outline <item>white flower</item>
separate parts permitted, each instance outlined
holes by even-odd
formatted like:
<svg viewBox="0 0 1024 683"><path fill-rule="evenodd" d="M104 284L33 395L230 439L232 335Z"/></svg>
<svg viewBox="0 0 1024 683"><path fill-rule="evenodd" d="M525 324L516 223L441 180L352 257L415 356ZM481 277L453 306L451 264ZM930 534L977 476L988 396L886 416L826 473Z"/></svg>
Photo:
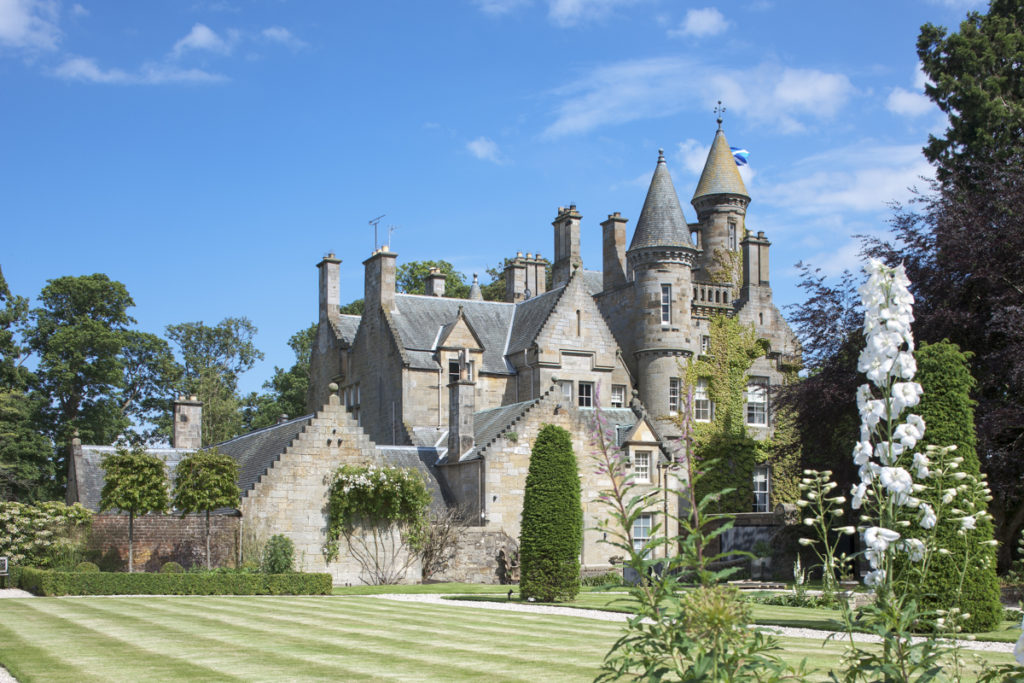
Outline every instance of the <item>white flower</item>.
<svg viewBox="0 0 1024 683"><path fill-rule="evenodd" d="M920 507L922 511L922 516L920 522L920 526L925 529L930 529L934 527L937 521L936 515L932 507L927 503L922 503Z"/></svg>
<svg viewBox="0 0 1024 683"><path fill-rule="evenodd" d="M957 492L956 488L950 488L943 491L942 503L948 505L955 499Z"/></svg>
<svg viewBox="0 0 1024 683"><path fill-rule="evenodd" d="M809 546L814 544L815 542L813 539L805 537L798 539L798 543L803 546Z"/></svg>
<svg viewBox="0 0 1024 683"><path fill-rule="evenodd" d="M874 526L876 527L870 527L864 531L863 540L868 547L879 552L883 552L887 549L889 544L899 540L901 535L898 532L885 528Z"/></svg>
<svg viewBox="0 0 1024 683"><path fill-rule="evenodd" d="M881 441L875 446L874 453L876 458L885 465L890 466L894 464L903 451L903 445L896 443L891 443L888 441Z"/></svg>
<svg viewBox="0 0 1024 683"><path fill-rule="evenodd" d="M974 516L967 515L961 518L961 530L971 530L976 528L976 520Z"/></svg>
<svg viewBox="0 0 1024 683"><path fill-rule="evenodd" d="M835 530L846 535L853 535L856 531L855 527L851 526L845 526L843 527L839 527Z"/></svg>
<svg viewBox="0 0 1024 683"><path fill-rule="evenodd" d="M859 466L866 464L871 458L873 451L870 441L863 440L858 442L853 451L854 463Z"/></svg>
<svg viewBox="0 0 1024 683"><path fill-rule="evenodd" d="M885 570L877 569L865 574L864 581L865 585L872 587L876 586L884 582L886 574Z"/></svg>
<svg viewBox="0 0 1024 683"><path fill-rule="evenodd" d="M913 382L897 382L892 385L892 416L898 416L906 407L914 407L920 402L920 398L923 392L920 384Z"/></svg>
<svg viewBox="0 0 1024 683"><path fill-rule="evenodd" d="M926 456L920 453L915 453L913 457L913 465L916 469L917 478L922 479L927 479L930 475L928 467L930 463Z"/></svg>
<svg viewBox="0 0 1024 683"><path fill-rule="evenodd" d="M854 487L851 491L852 498L851 503L851 508L855 510L860 508L867 490L867 484L862 481L862 482Z"/></svg>
<svg viewBox="0 0 1024 683"><path fill-rule="evenodd" d="M882 467L879 471L879 478L882 485L895 499L898 505L905 505L913 486L913 481L910 473L900 467Z"/></svg>
<svg viewBox="0 0 1024 683"><path fill-rule="evenodd" d="M814 526L817 520L813 518L804 518L803 521L804 525L810 526Z"/></svg>
<svg viewBox="0 0 1024 683"><path fill-rule="evenodd" d="M923 560L925 551L924 543L920 539L912 538L907 538L902 543L902 547L908 554L909 559L913 562L919 562Z"/></svg>
<svg viewBox="0 0 1024 683"><path fill-rule="evenodd" d="M898 439L903 447L908 450L913 449L916 445L918 441L923 435L923 431L910 422L909 418L918 417L915 415L909 415L908 421L897 426L893 434L894 438Z"/></svg>

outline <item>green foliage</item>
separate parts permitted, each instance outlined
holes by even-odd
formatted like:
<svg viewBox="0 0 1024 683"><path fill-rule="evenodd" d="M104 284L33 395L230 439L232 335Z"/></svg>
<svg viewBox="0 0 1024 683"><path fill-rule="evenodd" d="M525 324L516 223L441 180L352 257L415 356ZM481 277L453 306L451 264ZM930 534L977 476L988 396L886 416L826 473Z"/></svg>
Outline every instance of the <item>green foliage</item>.
<svg viewBox="0 0 1024 683"><path fill-rule="evenodd" d="M251 574L232 572L170 573L86 573L58 572L25 567L20 578L20 588L41 596L81 595L326 595L331 593L331 575L326 573Z"/></svg>
<svg viewBox="0 0 1024 683"><path fill-rule="evenodd" d="M207 450L194 452L184 457L176 466L173 496L173 506L183 514L199 512L208 512L223 507L238 507L240 492L237 484L238 466L235 460L214 448Z"/></svg>
<svg viewBox="0 0 1024 683"><path fill-rule="evenodd" d="M258 394L252 393L247 397L244 418L246 429L253 430L274 425L283 414L293 418L306 414L305 404L309 381L310 364L313 345L316 335L318 325L314 324L293 335L288 342L295 354L296 362L290 369L286 370L275 366L273 377L262 385L266 393Z"/></svg>
<svg viewBox="0 0 1024 683"><path fill-rule="evenodd" d="M282 574L292 572L294 564L294 543L286 536L279 533L270 537L265 547L261 565L261 571L268 574Z"/></svg>
<svg viewBox="0 0 1024 683"><path fill-rule="evenodd" d="M339 313L343 315L353 315L362 316L365 309L365 304L364 299L357 299L347 304L343 305L339 308Z"/></svg>
<svg viewBox="0 0 1024 683"><path fill-rule="evenodd" d="M264 356L252 343L258 328L246 317L234 318L228 317L213 327L200 321L171 325L166 328L168 338L176 344L184 363L183 378L176 388L180 393L197 395L203 403L202 440L203 445L215 444L229 439L241 433L243 426L242 401L237 392L239 374L252 368ZM160 425L166 435L170 433L170 423L165 419Z"/></svg>
<svg viewBox="0 0 1024 683"><path fill-rule="evenodd" d="M78 549L83 545L92 521L92 512L78 504L68 506L56 500L32 505L15 502L0 502L0 556L8 557L11 565L51 566L55 552L63 553L65 548Z"/></svg>
<svg viewBox="0 0 1024 683"><path fill-rule="evenodd" d="M100 572L100 568L95 563L87 561L79 562L75 567L75 572L84 573L96 573Z"/></svg>
<svg viewBox="0 0 1024 683"><path fill-rule="evenodd" d="M338 558L338 539L358 526L378 528L395 526L412 532L411 541L426 522L426 512L430 503L430 495L422 478L417 471L404 468L346 465L334 472L328 491L328 530L325 554L328 561Z"/></svg>
<svg viewBox="0 0 1024 683"><path fill-rule="evenodd" d="M995 548L982 543L993 539L993 526L990 518L979 519L975 530L969 535L961 532L959 518L947 516L936 525L935 536L938 547L948 550L949 554L938 554L931 561L928 573L917 585L919 605L924 610L946 610L957 607L972 616L963 624L966 631L987 631L997 627L1001 614L1000 594L995 562ZM969 370L969 358L954 343L941 342L934 344L922 344L915 353L918 369L917 379L925 392L915 411L925 420L926 430L918 450L929 444L937 446L957 445L955 455L963 459L956 471L979 476L980 464L975 450L974 403L969 395L976 384ZM952 476L933 473L929 489L919 497L939 509L943 491L958 487L960 482ZM957 506L971 515L986 508L985 500L970 500L966 488L957 498ZM923 537L922 530L911 527L905 535Z"/></svg>
<svg viewBox="0 0 1024 683"><path fill-rule="evenodd" d="M160 574L179 574L184 573L184 569L181 564L173 561L170 561L163 564L160 569Z"/></svg>
<svg viewBox="0 0 1024 683"><path fill-rule="evenodd" d="M581 579L581 585L589 587L598 587L613 588L623 586L623 578L620 572L613 572L597 575L586 576Z"/></svg>
<svg viewBox="0 0 1024 683"><path fill-rule="evenodd" d="M465 299L469 297L470 287L462 273L455 271L451 263L443 260L434 261L430 260L405 262L397 267L396 276L396 287L398 291L410 294L425 294L426 277L429 273L431 268L437 268L446 276L445 289L445 297Z"/></svg>
<svg viewBox="0 0 1024 683"><path fill-rule="evenodd" d="M925 84L925 92L948 117L948 127L943 138L930 135L924 151L926 158L937 166L937 175L942 182L980 160L1004 161L1021 148L1021 131L1024 127L1024 80L1020 75L1020 66L1024 59L1024 8L1018 0L992 0L987 14L969 12L958 33L947 33L945 28L927 24L923 26L917 44L917 52L924 72L930 82Z"/></svg>
<svg viewBox="0 0 1024 683"><path fill-rule="evenodd" d="M571 600L579 593L580 583L579 557L582 541L582 510L578 468L569 433L558 426L544 425L540 431L533 445L525 487L520 540L520 593L523 598L533 598L546 602Z"/></svg>
<svg viewBox="0 0 1024 683"><path fill-rule="evenodd" d="M0 387L0 499L19 500L26 502L50 498L55 493L53 484L56 473L53 460L53 448L50 441L38 431L33 417L43 408L40 396L17 389Z"/></svg>
<svg viewBox="0 0 1024 683"><path fill-rule="evenodd" d="M722 434L711 434L696 449L699 466L711 462L715 465L704 469L697 490L699 498L729 488L729 492L714 497L709 510L718 513L731 512L750 512L753 508L754 496L752 486L754 468L767 459L766 445L746 435L738 436Z"/></svg>
<svg viewBox="0 0 1024 683"><path fill-rule="evenodd" d="M164 512L168 505L167 477L165 464L161 459L148 453L140 446L131 447L119 446L114 454L105 455L100 464L105 473L100 503L100 512L116 509L129 513L129 573L134 570L133 536L134 518L138 515L154 512Z"/></svg>

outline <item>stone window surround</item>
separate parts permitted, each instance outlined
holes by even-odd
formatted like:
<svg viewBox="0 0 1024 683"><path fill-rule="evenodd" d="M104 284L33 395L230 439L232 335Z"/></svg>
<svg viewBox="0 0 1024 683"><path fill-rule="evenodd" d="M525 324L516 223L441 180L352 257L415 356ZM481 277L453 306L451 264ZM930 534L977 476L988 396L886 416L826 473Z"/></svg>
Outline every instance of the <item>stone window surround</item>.
<svg viewBox="0 0 1024 683"><path fill-rule="evenodd" d="M750 376L747 381L746 396L745 425L766 427L768 423L768 391L769 379L765 377Z"/></svg>
<svg viewBox="0 0 1024 683"><path fill-rule="evenodd" d="M651 463L653 454L651 450L636 450L633 457L634 471L634 478L637 483L651 483Z"/></svg>
<svg viewBox="0 0 1024 683"><path fill-rule="evenodd" d="M753 489L754 495L753 512L770 512L770 494L771 480L770 467L767 465L758 465L753 472Z"/></svg>
<svg viewBox="0 0 1024 683"><path fill-rule="evenodd" d="M615 408L625 407L626 385L617 384L613 384L611 388L610 407Z"/></svg>
<svg viewBox="0 0 1024 683"><path fill-rule="evenodd" d="M669 378L669 385L668 406L670 415L677 415L679 411L682 399L682 383L681 378L675 377Z"/></svg>
<svg viewBox="0 0 1024 683"><path fill-rule="evenodd" d="M579 381L577 388L577 397L578 407L585 408L592 408L594 405L594 396L595 382L591 381Z"/></svg>
<svg viewBox="0 0 1024 683"><path fill-rule="evenodd" d="M711 422L714 418L714 404L710 399L708 393L709 380L706 378L699 378L694 389L693 406L694 422Z"/></svg>
<svg viewBox="0 0 1024 683"><path fill-rule="evenodd" d="M671 325L671 285L667 284L661 284L661 302L660 307L661 325Z"/></svg>

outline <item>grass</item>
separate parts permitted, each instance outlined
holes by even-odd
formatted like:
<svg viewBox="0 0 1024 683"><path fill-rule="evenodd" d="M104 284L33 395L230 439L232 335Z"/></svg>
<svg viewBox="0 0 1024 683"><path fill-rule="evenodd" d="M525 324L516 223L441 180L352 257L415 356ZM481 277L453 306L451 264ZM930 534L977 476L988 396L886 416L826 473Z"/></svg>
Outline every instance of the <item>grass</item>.
<svg viewBox="0 0 1024 683"><path fill-rule="evenodd" d="M565 616L498 612L462 606L399 602L355 596L329 597L219 597L110 597L5 599L0 624L0 662L23 683L32 681L83 682L116 680L155 681L179 679L211 681L310 680L391 680L592 681L606 652L621 634L622 624ZM810 665L823 671L838 666L842 644L781 637L781 655L792 664L807 656ZM990 658L1005 663L1013 660L1008 654ZM588 599L610 596L584 593Z"/></svg>
<svg viewBox="0 0 1024 683"><path fill-rule="evenodd" d="M459 583L414 584L389 585L381 586L367 585L345 586L334 586L332 595L366 595L389 594L498 594L505 595L510 588L518 592L518 586Z"/></svg>

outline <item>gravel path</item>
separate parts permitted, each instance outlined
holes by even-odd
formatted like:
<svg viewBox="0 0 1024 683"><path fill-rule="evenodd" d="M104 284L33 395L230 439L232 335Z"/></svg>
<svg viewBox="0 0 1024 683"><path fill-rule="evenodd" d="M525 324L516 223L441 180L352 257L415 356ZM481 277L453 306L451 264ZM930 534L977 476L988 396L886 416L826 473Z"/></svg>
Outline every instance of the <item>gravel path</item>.
<svg viewBox="0 0 1024 683"><path fill-rule="evenodd" d="M527 605L520 603L509 603L474 601L452 601L439 594L383 594L359 597L400 601L429 603L485 609L570 616L613 622L625 622L629 615L622 613L548 605ZM802 628L775 626L762 626L761 629L782 636L822 641L834 633L829 631ZM962 640L958 643L966 650L1013 653L1014 643ZM880 642L879 637L866 634L854 634L854 640L858 642Z"/></svg>

